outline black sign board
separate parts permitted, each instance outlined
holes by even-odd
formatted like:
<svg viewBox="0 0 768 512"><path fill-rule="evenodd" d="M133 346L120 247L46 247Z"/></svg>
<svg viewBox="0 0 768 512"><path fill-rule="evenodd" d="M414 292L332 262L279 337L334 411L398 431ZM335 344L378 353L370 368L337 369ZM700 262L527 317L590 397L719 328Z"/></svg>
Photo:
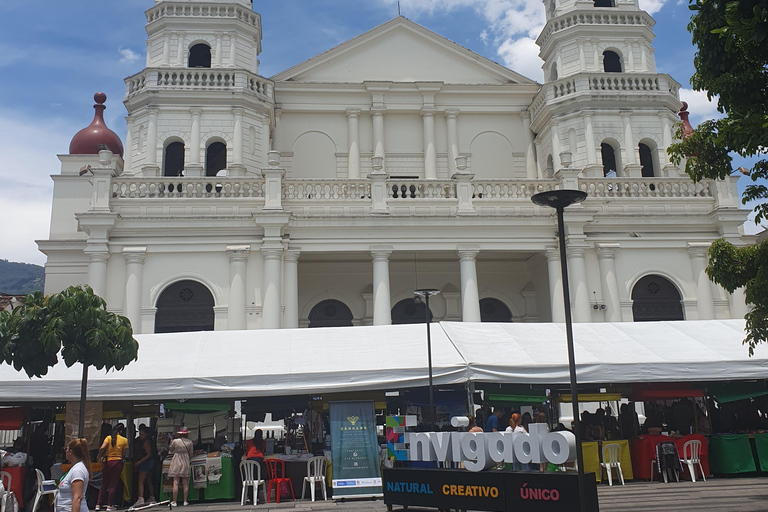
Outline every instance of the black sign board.
<svg viewBox="0 0 768 512"><path fill-rule="evenodd" d="M457 509L496 512L554 512L565 511L572 512L579 509L579 498L578 475L558 472L549 473L496 471L473 472L455 469L436 469L386 468L383 474L384 501L388 506L397 505L420 507L432 507L444 510ZM588 512L599 512L596 482L593 474L587 473L585 494Z"/></svg>

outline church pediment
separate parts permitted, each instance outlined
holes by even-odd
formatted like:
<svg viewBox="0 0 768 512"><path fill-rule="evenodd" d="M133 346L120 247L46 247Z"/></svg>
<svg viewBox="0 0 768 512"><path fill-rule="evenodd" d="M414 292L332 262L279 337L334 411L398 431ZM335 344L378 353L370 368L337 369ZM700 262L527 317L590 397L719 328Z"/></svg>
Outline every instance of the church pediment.
<svg viewBox="0 0 768 512"><path fill-rule="evenodd" d="M535 82L507 68L485 58L403 17L398 17L334 48L272 77L275 82L291 81L301 83L362 83L368 81L409 82L442 82L448 84L483 84L500 85L512 83L523 84L534 84Z"/></svg>

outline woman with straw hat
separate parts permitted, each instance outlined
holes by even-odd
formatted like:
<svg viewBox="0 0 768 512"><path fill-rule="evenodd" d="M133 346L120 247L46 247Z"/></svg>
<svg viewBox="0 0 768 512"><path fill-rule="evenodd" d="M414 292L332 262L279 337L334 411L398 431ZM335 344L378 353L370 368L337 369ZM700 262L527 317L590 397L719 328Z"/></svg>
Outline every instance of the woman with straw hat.
<svg viewBox="0 0 768 512"><path fill-rule="evenodd" d="M172 502L171 505L176 507L179 484L180 480L183 488L184 507L188 505L189 478L191 465L191 459L194 451L193 444L188 438L189 431L187 427L181 427L178 433L178 438L173 440L170 445L169 451L173 456L169 469L168 476L173 478Z"/></svg>

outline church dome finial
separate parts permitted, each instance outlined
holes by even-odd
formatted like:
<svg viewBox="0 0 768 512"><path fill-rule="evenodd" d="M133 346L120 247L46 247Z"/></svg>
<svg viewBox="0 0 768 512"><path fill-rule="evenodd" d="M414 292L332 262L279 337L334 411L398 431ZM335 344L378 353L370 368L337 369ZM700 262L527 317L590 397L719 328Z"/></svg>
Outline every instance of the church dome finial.
<svg viewBox="0 0 768 512"><path fill-rule="evenodd" d="M106 94L102 92L98 92L93 96L96 103L94 106L95 112L94 118L89 126L81 130L75 135L71 141L69 149L69 154L98 154L100 150L100 145L104 145L115 154L122 156L124 152L123 145L119 137L111 130L106 125L103 117L103 113L106 108L104 104L107 98Z"/></svg>
<svg viewBox="0 0 768 512"><path fill-rule="evenodd" d="M679 111L678 115L681 120L682 124L682 134L683 138L685 138L695 131L690 123L689 118L688 106L687 102L683 101L681 110Z"/></svg>

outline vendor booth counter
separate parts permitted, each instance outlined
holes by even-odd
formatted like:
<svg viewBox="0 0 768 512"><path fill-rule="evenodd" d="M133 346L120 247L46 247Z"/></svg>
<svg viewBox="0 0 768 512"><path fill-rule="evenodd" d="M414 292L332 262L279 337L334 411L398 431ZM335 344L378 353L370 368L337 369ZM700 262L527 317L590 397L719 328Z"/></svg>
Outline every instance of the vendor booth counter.
<svg viewBox="0 0 768 512"><path fill-rule="evenodd" d="M188 501L193 502L221 500L234 500L236 496L235 488L236 480L240 476L236 472L234 465L234 459L231 457L221 457L221 475L217 483L209 480L204 488L195 488L193 476L189 476L189 486ZM159 499L161 501L171 499L171 493L161 487ZM178 499L183 501L183 491L180 487ZM196 458L200 459L202 457L198 456Z"/></svg>
<svg viewBox="0 0 768 512"><path fill-rule="evenodd" d="M768 472L768 434L732 434L728 435L715 435L711 437L710 454L712 473L726 475L758 472Z"/></svg>
<svg viewBox="0 0 768 512"><path fill-rule="evenodd" d="M669 436L659 435L643 435L630 441L632 465L635 477L639 479L652 480L659 477L656 475L652 475L651 468L652 463L656 458L656 446L660 443L666 441L673 441L677 447L678 453L682 456L685 443L692 440L697 440L701 442L701 448L700 461L705 474L710 476L709 455L708 445L706 438L702 435L695 434L674 438Z"/></svg>
<svg viewBox="0 0 768 512"><path fill-rule="evenodd" d="M633 463L632 464L633 456L631 455L630 444L628 440L613 440L609 441L600 441L586 442L582 443L582 452L584 463L584 471L587 473L594 473L597 482L601 482L603 473L600 464L602 462L602 446L609 444L618 444L621 449L621 453L620 464L624 480L630 480L634 479Z"/></svg>

